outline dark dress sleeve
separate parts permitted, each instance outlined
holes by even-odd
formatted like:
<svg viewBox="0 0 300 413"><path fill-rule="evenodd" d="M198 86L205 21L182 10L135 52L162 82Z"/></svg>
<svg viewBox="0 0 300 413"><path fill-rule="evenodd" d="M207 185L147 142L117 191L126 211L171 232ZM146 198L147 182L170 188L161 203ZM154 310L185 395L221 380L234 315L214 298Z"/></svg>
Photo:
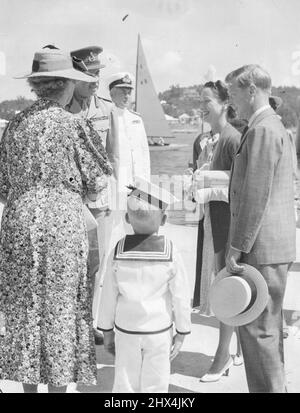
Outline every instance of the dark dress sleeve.
<svg viewBox="0 0 300 413"><path fill-rule="evenodd" d="M201 136L201 134L196 137L196 138L193 145L193 170L195 171L197 168L197 161L199 157L201 150L200 142Z"/></svg>

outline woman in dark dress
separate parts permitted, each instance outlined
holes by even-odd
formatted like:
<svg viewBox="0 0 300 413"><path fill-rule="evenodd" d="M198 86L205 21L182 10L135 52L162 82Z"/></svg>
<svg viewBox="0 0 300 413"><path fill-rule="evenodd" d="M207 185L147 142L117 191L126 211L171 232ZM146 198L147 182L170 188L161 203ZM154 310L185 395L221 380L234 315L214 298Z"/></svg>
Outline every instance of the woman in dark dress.
<svg viewBox="0 0 300 413"><path fill-rule="evenodd" d="M204 120L210 124L214 135L219 134L219 138L217 144L214 149L212 158L209 166L209 170L230 171L233 159L238 148L241 135L228 121L228 110L232 110L228 103L229 97L226 85L220 81L206 83L201 94L201 106L203 113ZM211 224L212 242L213 247L214 267L216 273L225 267L225 253L229 229L230 219L229 203L222 200L209 201L209 212ZM200 381L209 382L219 380L224 373L233 364L233 360L229 353L229 346L233 332L233 328L220 323L219 334L219 344L212 364L207 374L202 377ZM201 303L201 296L205 295L205 300L208 300L208 290L210 283L209 278L211 275L207 267L203 268L204 254L211 254L211 252L206 250L204 245L197 246L202 250L197 252L201 259L201 263L197 261L197 271L201 273L200 288L198 282L198 289L197 294L200 299L200 310L205 307L205 303ZM204 244L205 242L205 233L204 235Z"/></svg>

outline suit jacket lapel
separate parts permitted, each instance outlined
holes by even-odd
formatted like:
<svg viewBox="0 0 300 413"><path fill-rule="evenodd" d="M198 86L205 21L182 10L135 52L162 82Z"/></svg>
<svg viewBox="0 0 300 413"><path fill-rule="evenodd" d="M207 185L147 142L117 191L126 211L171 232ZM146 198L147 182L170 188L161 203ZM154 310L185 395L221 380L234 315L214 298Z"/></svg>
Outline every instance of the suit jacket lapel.
<svg viewBox="0 0 300 413"><path fill-rule="evenodd" d="M236 154L238 154L241 150L241 149L247 138L249 131L255 127L256 125L260 123L260 121L266 117L274 115L277 116L275 112L272 108L268 109L267 109L260 113L254 120L250 128L242 135L240 144L238 149L237 150Z"/></svg>
<svg viewBox="0 0 300 413"><path fill-rule="evenodd" d="M245 132L242 134L240 144L237 150L236 154L238 154L240 151L247 137L249 130L249 128L246 128Z"/></svg>
<svg viewBox="0 0 300 413"><path fill-rule="evenodd" d="M272 108L265 110L258 115L254 120L250 128L246 130L246 132L242 134L241 141L235 156L237 156L240 152L244 144L251 129L253 129L256 125L260 123L260 121L266 117L271 116L277 116L275 112ZM228 196L229 202L230 204L230 192L232 177L233 172L234 168L234 160L233 160L231 168L231 173L230 178L228 192Z"/></svg>
<svg viewBox="0 0 300 413"><path fill-rule="evenodd" d="M236 156L240 151L245 141L249 130L246 126L242 134L240 144L235 155ZM232 177L233 172L234 168L234 164L235 156L234 158L231 165L231 170L229 183L228 192L228 201L230 204L230 192Z"/></svg>

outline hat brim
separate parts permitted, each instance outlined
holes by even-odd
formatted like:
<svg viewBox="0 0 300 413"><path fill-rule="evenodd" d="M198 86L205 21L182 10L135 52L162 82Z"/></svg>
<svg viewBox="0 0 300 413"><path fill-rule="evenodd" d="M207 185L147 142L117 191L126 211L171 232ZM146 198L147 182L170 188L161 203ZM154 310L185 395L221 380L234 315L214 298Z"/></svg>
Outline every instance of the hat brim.
<svg viewBox="0 0 300 413"><path fill-rule="evenodd" d="M89 64L85 63L88 70L98 70L103 68L107 66L103 64Z"/></svg>
<svg viewBox="0 0 300 413"><path fill-rule="evenodd" d="M241 263L245 268L242 274L246 274L252 281L255 285L257 293L256 299L250 308L242 313L235 316L229 318L218 316L218 320L227 325L232 326L240 326L248 324L258 318L260 314L264 311L269 299L268 287L265 280L260 272L255 268L247 264ZM236 274L231 274L227 272L226 268L223 268L218 274L214 280L211 287L210 291L210 295L212 294L214 289L218 282L225 278Z"/></svg>
<svg viewBox="0 0 300 413"><path fill-rule="evenodd" d="M123 88L134 89L134 86L125 84L121 84L113 86L113 88Z"/></svg>
<svg viewBox="0 0 300 413"><path fill-rule="evenodd" d="M32 72L29 74L24 75L20 76L15 76L14 79L24 79L28 78L47 77L57 77L64 78L72 80L82 81L90 83L96 82L97 80L96 78L74 69L67 69L65 70L61 70L45 72Z"/></svg>

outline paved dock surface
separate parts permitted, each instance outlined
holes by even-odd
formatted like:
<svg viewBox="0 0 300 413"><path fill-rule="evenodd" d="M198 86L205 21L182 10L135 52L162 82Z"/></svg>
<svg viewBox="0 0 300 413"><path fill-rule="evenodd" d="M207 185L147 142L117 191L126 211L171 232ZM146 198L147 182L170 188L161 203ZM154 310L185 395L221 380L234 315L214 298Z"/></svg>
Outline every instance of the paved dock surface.
<svg viewBox="0 0 300 413"><path fill-rule="evenodd" d="M173 361L169 392L184 393L248 393L244 366L234 366L230 368L228 377L223 377L216 383L200 383L199 378L206 373L212 361L218 342L218 321L213 317L206 317L200 316L195 309L192 314L192 334L187 336L179 356ZM300 230L297 230L297 258L289 275L284 303L284 310L289 329L289 336L284 341L285 351L287 387L289 393L300 393L300 387ZM186 226L166 224L160 231L173 240L183 257L190 279L191 293L194 285L197 231L196 226ZM114 373L114 358L104 350L103 346L97 346L98 386L77 386L73 384L68 387L68 392L77 392L110 393L112 388ZM9 381L0 381L0 387L4 392L17 393L23 393L21 384ZM236 343L235 334L231 344L231 353L235 355ZM38 392L47 392L46 386L40 384Z"/></svg>

